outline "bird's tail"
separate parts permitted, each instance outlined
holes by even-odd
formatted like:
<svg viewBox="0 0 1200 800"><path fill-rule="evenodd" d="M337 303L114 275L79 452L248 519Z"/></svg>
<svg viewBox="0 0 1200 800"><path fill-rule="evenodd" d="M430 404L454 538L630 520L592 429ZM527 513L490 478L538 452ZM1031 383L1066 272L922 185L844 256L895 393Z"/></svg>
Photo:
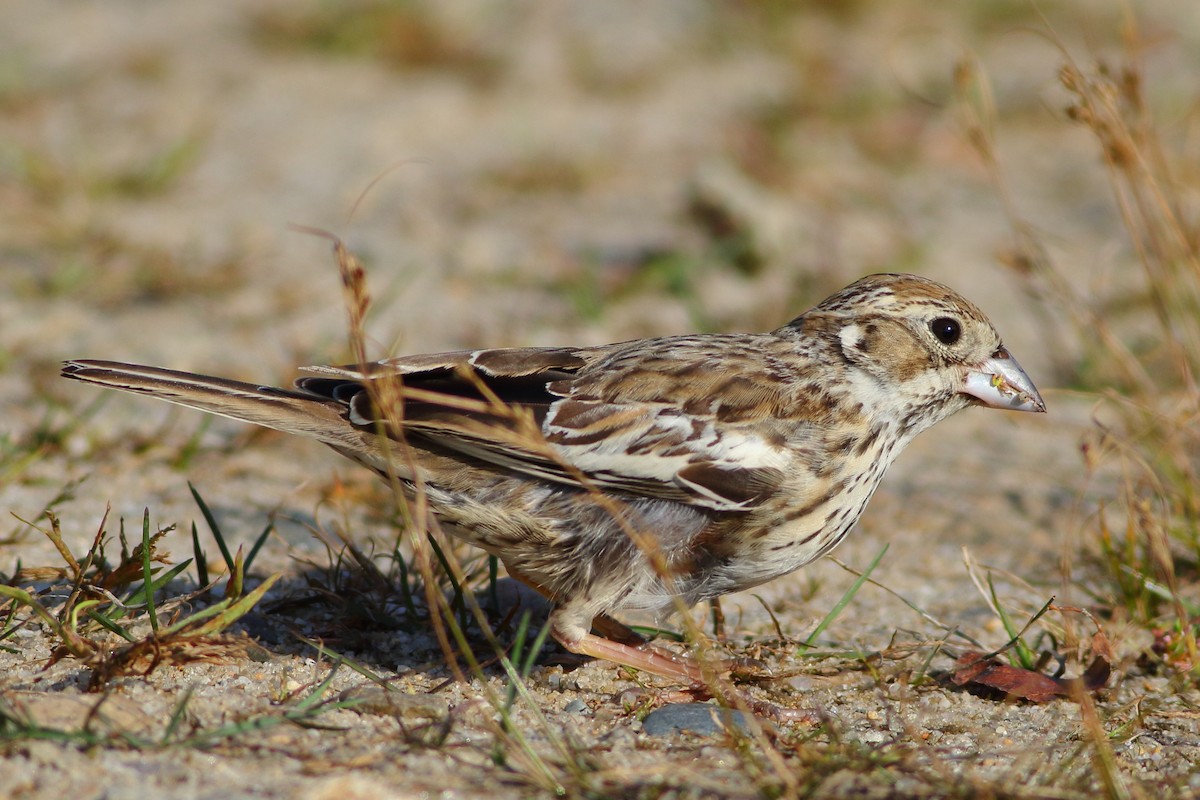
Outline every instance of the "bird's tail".
<svg viewBox="0 0 1200 800"><path fill-rule="evenodd" d="M330 399L299 391L252 384L221 378L134 364L93 360L72 360L63 363L62 376L130 393L147 395L183 406L285 432L316 439L339 449L349 444L361 446L361 433L346 421L345 406Z"/></svg>

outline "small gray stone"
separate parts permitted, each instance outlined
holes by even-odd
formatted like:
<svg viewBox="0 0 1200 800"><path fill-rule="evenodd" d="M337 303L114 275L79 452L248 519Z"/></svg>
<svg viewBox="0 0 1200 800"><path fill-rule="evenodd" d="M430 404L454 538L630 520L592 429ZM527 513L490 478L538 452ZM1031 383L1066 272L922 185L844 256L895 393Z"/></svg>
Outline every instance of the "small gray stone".
<svg viewBox="0 0 1200 800"><path fill-rule="evenodd" d="M588 712L588 707L582 700L575 698L568 702L563 709L564 713L573 714L582 714Z"/></svg>
<svg viewBox="0 0 1200 800"><path fill-rule="evenodd" d="M679 733L687 733L704 736L715 735L725 730L728 721L741 731L746 731L746 724L742 712L733 710L723 709L709 703L682 703L666 705L648 714L642 721L642 728L649 736L667 736Z"/></svg>

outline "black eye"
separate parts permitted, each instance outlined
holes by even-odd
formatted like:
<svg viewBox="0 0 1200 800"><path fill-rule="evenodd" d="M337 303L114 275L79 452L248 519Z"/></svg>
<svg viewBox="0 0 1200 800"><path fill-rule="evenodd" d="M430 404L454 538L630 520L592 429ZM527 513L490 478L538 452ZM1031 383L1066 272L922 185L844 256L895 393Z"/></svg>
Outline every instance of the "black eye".
<svg viewBox="0 0 1200 800"><path fill-rule="evenodd" d="M951 345L958 341L961 335L961 328L960 324L957 320L946 317L942 317L934 320L930 323L931 332L945 345Z"/></svg>

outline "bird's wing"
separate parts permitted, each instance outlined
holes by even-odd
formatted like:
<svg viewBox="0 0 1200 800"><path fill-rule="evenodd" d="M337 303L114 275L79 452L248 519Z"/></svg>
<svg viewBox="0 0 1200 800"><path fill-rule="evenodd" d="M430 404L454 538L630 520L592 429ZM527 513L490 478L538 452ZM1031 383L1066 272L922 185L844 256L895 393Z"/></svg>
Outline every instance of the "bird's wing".
<svg viewBox="0 0 1200 800"><path fill-rule="evenodd" d="M309 368L318 375L297 380L298 388L346 403L354 424L373 427L383 420L394 437L399 433L494 466L562 484L612 490L688 503L720 511L747 510L777 487L789 462L779 412L786 403L783 381L763 356L764 337L677 337L592 348L531 348L470 351L392 359L367 368ZM398 376L394 390L388 389L388 376ZM381 406L394 409L391 415L379 413Z"/></svg>

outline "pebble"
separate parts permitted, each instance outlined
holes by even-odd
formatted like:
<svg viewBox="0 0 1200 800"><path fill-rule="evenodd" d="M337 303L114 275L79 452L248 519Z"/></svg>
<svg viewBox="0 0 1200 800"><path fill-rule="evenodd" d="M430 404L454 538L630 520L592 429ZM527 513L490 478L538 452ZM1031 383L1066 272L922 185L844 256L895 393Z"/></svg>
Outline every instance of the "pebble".
<svg viewBox="0 0 1200 800"><path fill-rule="evenodd" d="M678 703L666 705L648 714L642 721L642 728L647 735L660 737L683 733L704 736L714 735L725 731L725 720L731 719L734 726L743 732L747 730L744 715L739 711L724 710L710 703Z"/></svg>
<svg viewBox="0 0 1200 800"><path fill-rule="evenodd" d="M563 709L564 713L573 714L582 714L588 712L588 707L582 700L575 698L568 702Z"/></svg>

